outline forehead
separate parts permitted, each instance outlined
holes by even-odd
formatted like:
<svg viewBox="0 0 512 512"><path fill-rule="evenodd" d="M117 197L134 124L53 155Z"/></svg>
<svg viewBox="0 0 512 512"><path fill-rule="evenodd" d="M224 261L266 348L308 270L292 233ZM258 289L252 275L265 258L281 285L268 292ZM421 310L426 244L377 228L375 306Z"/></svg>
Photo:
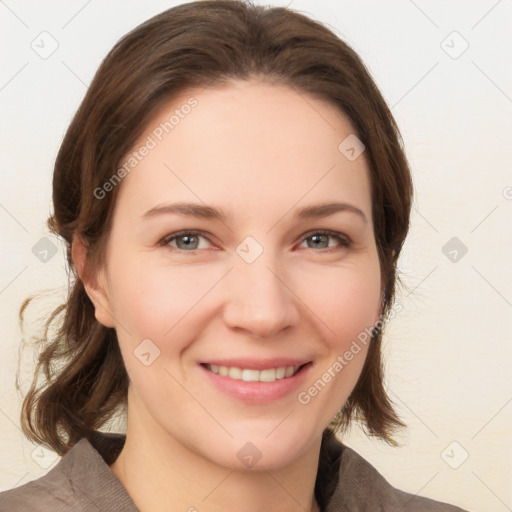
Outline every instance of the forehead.
<svg viewBox="0 0 512 512"><path fill-rule="evenodd" d="M225 205L227 199L248 209L252 205L273 204L280 200L284 207L297 203L305 196L312 201L317 197L323 199L354 199L362 205L369 206L369 175L364 154L351 162L338 147L344 140L355 135L355 131L349 120L334 104L291 87L252 80L248 81L231 81L224 85L187 89L164 105L147 125L143 134L134 146L136 152L145 146L152 146L123 180L122 195L137 195L143 208L149 208L166 199L197 200Z"/></svg>

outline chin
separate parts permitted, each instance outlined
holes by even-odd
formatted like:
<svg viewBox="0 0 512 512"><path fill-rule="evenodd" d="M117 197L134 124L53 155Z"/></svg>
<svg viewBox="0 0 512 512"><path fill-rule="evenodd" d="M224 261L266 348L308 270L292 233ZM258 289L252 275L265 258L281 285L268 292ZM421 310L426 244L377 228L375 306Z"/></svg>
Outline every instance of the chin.
<svg viewBox="0 0 512 512"><path fill-rule="evenodd" d="M240 437L236 436L225 443L218 442L216 450L208 449L206 456L213 463L237 471L256 471L277 469L288 466L298 459L308 448L311 441L303 429L297 428L297 432L291 432L283 429L280 433L277 428L273 433L269 433L276 427L275 423L272 428L258 431L254 436L249 433Z"/></svg>

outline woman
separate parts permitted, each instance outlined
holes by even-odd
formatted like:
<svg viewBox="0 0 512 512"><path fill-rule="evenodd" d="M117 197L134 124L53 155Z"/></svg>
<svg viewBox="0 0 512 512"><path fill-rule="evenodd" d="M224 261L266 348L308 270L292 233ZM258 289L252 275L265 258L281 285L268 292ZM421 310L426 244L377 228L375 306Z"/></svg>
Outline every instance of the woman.
<svg viewBox="0 0 512 512"><path fill-rule="evenodd" d="M324 26L289 9L257 7L235 0L191 2L168 10L140 25L118 42L101 65L63 141L54 170L53 192L54 212L47 225L67 242L69 264L77 276L68 299L49 319L44 338L50 340L38 363L47 380L41 386L36 378L23 404L23 428L29 439L46 444L64 458L44 477L0 495L0 510L208 511L212 510L339 511L359 510L458 511L457 507L395 490L369 463L334 437L358 418L368 433L393 445L392 431L403 426L384 389L380 350L382 326L393 312L397 261L408 230L412 195L411 177L395 121L363 63L354 51ZM98 430L126 407L127 435L102 433ZM60 313L65 314L59 330L51 340L47 332Z"/></svg>

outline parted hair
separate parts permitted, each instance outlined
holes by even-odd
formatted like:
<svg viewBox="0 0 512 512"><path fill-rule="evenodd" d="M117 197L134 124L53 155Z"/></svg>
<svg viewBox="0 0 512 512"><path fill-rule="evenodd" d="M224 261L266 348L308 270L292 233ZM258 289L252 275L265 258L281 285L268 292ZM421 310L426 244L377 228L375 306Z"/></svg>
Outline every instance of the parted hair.
<svg viewBox="0 0 512 512"><path fill-rule="evenodd" d="M116 199L122 183L100 199L93 193L113 175L157 111L173 97L190 87L223 85L233 79L259 79L289 87L328 101L348 118L365 148L364 153L370 173L373 225L381 272L382 322L373 329L363 370L352 392L323 434L345 433L353 421L359 421L366 434L395 445L394 432L405 425L399 418L386 391L381 344L383 330L395 301L396 286L401 283L396 263L408 232L413 191L412 179L398 126L370 73L356 52L327 26L289 8L255 5L248 0L206 0L182 4L169 9L144 22L121 38L102 61L65 135L57 155L53 172L53 212L47 220L48 229L64 241L70 279L66 300L50 313L36 339L40 342L34 378L22 404L21 423L25 435L34 442L46 444L63 456L76 442L102 428L126 403L129 382L121 355L115 328L108 328L97 321L93 304L89 298L72 258L73 237L79 235L87 248L85 274L92 277L104 260ZM23 326L25 310L34 296L24 299L19 315Z"/></svg>

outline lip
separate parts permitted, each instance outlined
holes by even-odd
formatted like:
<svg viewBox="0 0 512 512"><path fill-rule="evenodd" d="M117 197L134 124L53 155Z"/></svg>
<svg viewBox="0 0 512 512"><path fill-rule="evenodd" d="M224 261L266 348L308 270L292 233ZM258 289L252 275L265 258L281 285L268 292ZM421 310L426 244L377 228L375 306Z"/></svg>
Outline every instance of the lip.
<svg viewBox="0 0 512 512"><path fill-rule="evenodd" d="M234 360L222 360L207 362L210 364L218 364L221 366L227 366L259 370L284 366L292 366L295 361L296 366L304 365L293 376L271 382L248 382L213 373L202 364L198 366L205 376L218 390L232 398L250 405L258 405L271 403L287 396L295 391L302 385L308 374L312 366L312 362L302 362L291 359L282 359L263 362L262 361L233 359ZM234 364L237 360L238 364Z"/></svg>

